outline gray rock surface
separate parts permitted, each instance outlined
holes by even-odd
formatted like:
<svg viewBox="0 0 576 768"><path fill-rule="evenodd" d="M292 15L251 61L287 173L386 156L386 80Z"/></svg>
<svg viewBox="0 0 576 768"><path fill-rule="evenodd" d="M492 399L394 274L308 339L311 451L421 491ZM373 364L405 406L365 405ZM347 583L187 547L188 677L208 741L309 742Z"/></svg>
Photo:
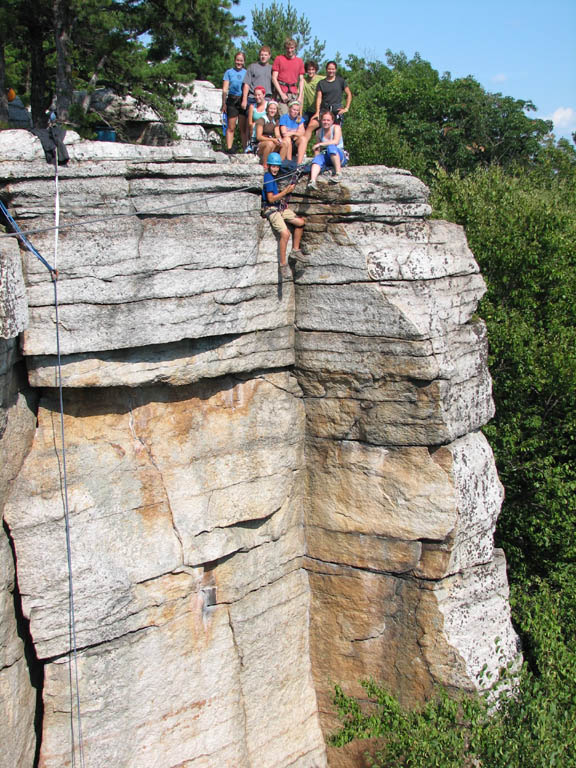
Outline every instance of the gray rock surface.
<svg viewBox="0 0 576 768"><path fill-rule="evenodd" d="M482 686L481 667L492 670L517 652L509 616L503 556L493 548L493 531L502 496L490 449L479 429L493 414L484 328L474 314L485 287L460 227L430 220L426 186L403 170L349 167L340 186L324 182L310 195L301 183L291 202L308 219L303 244L308 259L289 279L279 280L276 240L259 214L261 170L251 159L218 157L207 145L214 90L207 103L190 103L187 141L167 148L69 140L71 160L60 174L62 230L54 253L52 172L32 136L16 143L11 131L0 133L0 177L4 197L41 252L57 262L67 472L80 689L87 765L161 768L235 766L322 768L328 760L322 734L333 725L330 700L334 681L357 693L360 678L379 677L408 704L429 695L437 683L468 691ZM44 267L23 252L29 324L19 327L30 384L42 391L37 417L14 385L19 355L14 339L3 343L4 425L18 449L2 480L6 501L4 515L17 555L19 597L36 653L44 664L41 766L57 768L69 761L71 652L56 358L54 287ZM14 577L6 556L4 605L8 605ZM11 707L16 668L0 695ZM2 635L3 648L17 647L13 635ZM14 739L19 751L30 730Z"/></svg>
<svg viewBox="0 0 576 768"><path fill-rule="evenodd" d="M35 719L37 700L36 679L38 672L30 649L27 657L24 643L25 627L20 615L20 596L17 588L13 554L7 532L3 528L0 532L0 723L0 768L32 768L36 749ZM35 429L35 397L19 382L17 338L0 339L0 517L3 517L4 505L11 486L31 445ZM18 317L18 305L7 303L6 310L7 327L15 329L23 317Z"/></svg>

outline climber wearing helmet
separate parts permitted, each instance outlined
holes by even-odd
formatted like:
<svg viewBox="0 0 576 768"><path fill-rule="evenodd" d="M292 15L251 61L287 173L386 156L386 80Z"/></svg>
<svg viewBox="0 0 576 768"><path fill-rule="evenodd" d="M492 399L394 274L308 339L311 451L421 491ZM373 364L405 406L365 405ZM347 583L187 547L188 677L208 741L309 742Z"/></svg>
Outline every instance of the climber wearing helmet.
<svg viewBox="0 0 576 768"><path fill-rule="evenodd" d="M284 277L288 266L286 256L287 246L290 236L288 224L293 228L293 246L291 257L298 261L303 261L300 245L305 223L305 219L296 215L294 211L286 206L284 198L292 192L296 186L292 183L288 184L283 190L278 191L277 179L282 161L280 154L272 151L267 157L268 169L264 175L264 180L262 192L262 216L268 220L274 233L279 237L280 265Z"/></svg>

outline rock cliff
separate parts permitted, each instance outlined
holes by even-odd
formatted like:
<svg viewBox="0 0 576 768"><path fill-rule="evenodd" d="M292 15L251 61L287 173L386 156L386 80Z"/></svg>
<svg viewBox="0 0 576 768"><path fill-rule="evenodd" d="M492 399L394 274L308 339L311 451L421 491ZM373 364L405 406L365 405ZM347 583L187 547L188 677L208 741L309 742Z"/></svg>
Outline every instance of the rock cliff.
<svg viewBox="0 0 576 768"><path fill-rule="evenodd" d="M341 186L325 184L309 195L301 184L292 200L307 220L304 244L308 261L283 282L278 273L276 240L259 214L260 167L243 159L229 160L198 141L160 148L78 141L70 136L70 163L59 171L62 228L54 253L54 180L36 139L22 132L1 132L0 195L40 251L57 265L66 457L82 733L87 766L144 768L354 765L352 754L326 751L324 736L334 723L329 699L334 681L357 693L360 678L383 679L407 704L428 696L436 683L470 690L479 687L482 666L492 670L517 652L510 620L503 553L493 549L493 531L502 496L490 448L479 430L492 414L484 325L473 314L485 287L460 227L430 219L425 185L405 171L380 167L349 168ZM71 638L55 337L54 286L46 269L11 239L0 241L2 272L2 492L5 527L1 556L0 713L11 728L0 754L0 766L33 766L35 749L42 768L71 765Z"/></svg>

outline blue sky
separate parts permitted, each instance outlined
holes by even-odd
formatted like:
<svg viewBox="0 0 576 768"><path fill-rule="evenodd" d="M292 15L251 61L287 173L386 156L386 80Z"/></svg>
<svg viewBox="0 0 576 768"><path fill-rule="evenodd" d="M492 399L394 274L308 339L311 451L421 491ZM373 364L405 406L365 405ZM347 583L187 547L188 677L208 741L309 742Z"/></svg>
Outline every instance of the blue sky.
<svg viewBox="0 0 576 768"><path fill-rule="evenodd" d="M556 137L569 137L576 128L576 0L550 0L546 3L532 0L488 0L472 4L464 0L419 0L387 2L383 0L325 0L320 3L292 0L292 7L309 18L313 34L326 42L326 53L330 58L340 51L344 59L351 53L368 58L385 59L385 50L404 51L410 58L416 51L439 72L449 71L453 78L472 75L489 91L533 102L539 110L530 116L554 119ZM240 0L233 13L245 15L247 29L251 32L251 10L269 4L263 0Z"/></svg>

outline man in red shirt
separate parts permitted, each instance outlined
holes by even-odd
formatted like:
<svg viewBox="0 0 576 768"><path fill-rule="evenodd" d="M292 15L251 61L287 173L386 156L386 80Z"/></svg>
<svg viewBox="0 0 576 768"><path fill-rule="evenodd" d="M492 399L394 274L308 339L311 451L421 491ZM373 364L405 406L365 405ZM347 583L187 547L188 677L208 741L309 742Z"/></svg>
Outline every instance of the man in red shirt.
<svg viewBox="0 0 576 768"><path fill-rule="evenodd" d="M286 114L288 110L288 102L297 100L302 104L304 84L304 74L305 72L303 60L296 56L296 42L292 39L287 39L284 44L285 46L285 55L278 55L275 59L272 68L272 83L278 94L279 110L280 114Z"/></svg>

